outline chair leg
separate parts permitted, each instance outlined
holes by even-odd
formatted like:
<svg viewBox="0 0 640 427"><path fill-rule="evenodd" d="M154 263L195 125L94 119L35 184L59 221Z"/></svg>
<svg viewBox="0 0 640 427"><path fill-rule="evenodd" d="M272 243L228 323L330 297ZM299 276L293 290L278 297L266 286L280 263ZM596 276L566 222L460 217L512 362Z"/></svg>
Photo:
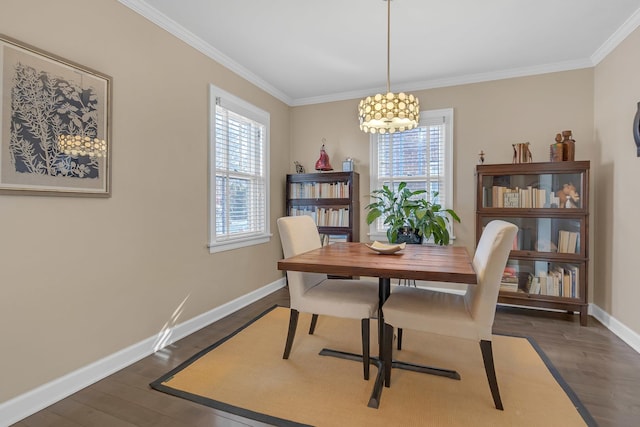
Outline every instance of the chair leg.
<svg viewBox="0 0 640 427"><path fill-rule="evenodd" d="M314 333L318 318L318 315L316 314L312 314L312 317L310 326L309 331L309 335L313 335Z"/></svg>
<svg viewBox="0 0 640 427"><path fill-rule="evenodd" d="M393 352L393 336L394 330L393 326L385 323L384 326L384 337L383 354L384 364L385 386L390 388L390 382L392 366Z"/></svg>
<svg viewBox="0 0 640 427"><path fill-rule="evenodd" d="M397 349L400 350L402 349L403 329L402 328L398 328L397 337Z"/></svg>
<svg viewBox="0 0 640 427"><path fill-rule="evenodd" d="M495 370L492 348L492 342L485 340L481 340L480 345L484 363L486 373L489 384L496 409L503 410L503 407L499 391Z"/></svg>
<svg viewBox="0 0 640 427"><path fill-rule="evenodd" d="M364 380L369 380L370 366L370 322L369 318L361 320L362 347L363 365Z"/></svg>
<svg viewBox="0 0 640 427"><path fill-rule="evenodd" d="M299 314L298 310L290 309L290 315L288 333L286 341L285 350L284 349L283 359L288 359L290 354L294 338L296 331Z"/></svg>

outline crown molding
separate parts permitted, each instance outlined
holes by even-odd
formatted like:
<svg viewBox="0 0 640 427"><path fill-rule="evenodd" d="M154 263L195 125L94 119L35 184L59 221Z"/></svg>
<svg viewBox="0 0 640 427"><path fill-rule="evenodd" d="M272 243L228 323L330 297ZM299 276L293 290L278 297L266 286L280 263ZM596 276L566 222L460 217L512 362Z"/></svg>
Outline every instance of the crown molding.
<svg viewBox="0 0 640 427"><path fill-rule="evenodd" d="M459 76L400 84L393 84L393 91L413 92L430 89L499 80L520 77L531 76L593 67L594 65L590 59L579 59L581 60L567 61L558 63L513 69ZM295 99L290 106L300 106L320 103L340 101L361 98L377 93L382 93L386 90L379 87L373 88L339 93L323 96Z"/></svg>
<svg viewBox="0 0 640 427"><path fill-rule="evenodd" d="M292 105L293 100L283 92L273 86L255 74L239 64L203 40L187 30L182 26L146 3L144 0L117 0L122 4L150 21L186 43L194 48L266 92L288 105Z"/></svg>
<svg viewBox="0 0 640 427"><path fill-rule="evenodd" d="M212 59L289 106L301 106L356 99L384 91L383 87L372 88L297 99L292 98L233 60L142 0L118 0L119 2ZM588 58L536 66L504 70L413 82L402 84L394 84L394 91L415 91L491 81L594 67L612 51L632 32L640 25L640 8Z"/></svg>
<svg viewBox="0 0 640 427"><path fill-rule="evenodd" d="M621 27L620 27L594 52L590 58L594 66L598 64L610 53L628 36L640 25L640 8L626 20Z"/></svg>

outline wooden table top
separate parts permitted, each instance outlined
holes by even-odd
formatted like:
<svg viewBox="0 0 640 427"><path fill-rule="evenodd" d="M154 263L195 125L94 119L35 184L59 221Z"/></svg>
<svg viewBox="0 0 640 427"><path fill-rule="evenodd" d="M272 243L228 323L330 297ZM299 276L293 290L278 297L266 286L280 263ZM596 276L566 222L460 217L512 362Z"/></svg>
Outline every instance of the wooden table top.
<svg viewBox="0 0 640 427"><path fill-rule="evenodd" d="M476 284L477 280L470 256L465 247L454 246L407 245L404 250L391 255L379 254L366 247L364 243L352 242L335 243L282 260L278 262L278 270L284 270L323 273L340 276L365 276L383 278L414 279L419 280Z"/></svg>

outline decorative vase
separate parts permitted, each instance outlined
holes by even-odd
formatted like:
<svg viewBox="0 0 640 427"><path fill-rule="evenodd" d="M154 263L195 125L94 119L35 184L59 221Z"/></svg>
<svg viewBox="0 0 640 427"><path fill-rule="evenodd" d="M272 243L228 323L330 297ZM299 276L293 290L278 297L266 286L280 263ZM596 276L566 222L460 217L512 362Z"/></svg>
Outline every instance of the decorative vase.
<svg viewBox="0 0 640 427"><path fill-rule="evenodd" d="M555 143L550 145L550 161L553 162L562 162L564 157L564 144L561 142L557 142Z"/></svg>
<svg viewBox="0 0 640 427"><path fill-rule="evenodd" d="M572 137L572 130L567 130L562 132L563 141L562 139L563 147L563 161L574 161L575 151L575 141Z"/></svg>

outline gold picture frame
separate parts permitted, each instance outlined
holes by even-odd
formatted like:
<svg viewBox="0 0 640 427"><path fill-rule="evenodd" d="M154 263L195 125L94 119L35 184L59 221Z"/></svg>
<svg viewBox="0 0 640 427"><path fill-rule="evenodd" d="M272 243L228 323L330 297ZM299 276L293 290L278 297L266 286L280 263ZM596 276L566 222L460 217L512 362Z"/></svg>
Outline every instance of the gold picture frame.
<svg viewBox="0 0 640 427"><path fill-rule="evenodd" d="M59 57L0 34L0 194L9 194L109 197L111 193L111 168L112 146L110 121L112 81L111 77L63 58Z"/></svg>

